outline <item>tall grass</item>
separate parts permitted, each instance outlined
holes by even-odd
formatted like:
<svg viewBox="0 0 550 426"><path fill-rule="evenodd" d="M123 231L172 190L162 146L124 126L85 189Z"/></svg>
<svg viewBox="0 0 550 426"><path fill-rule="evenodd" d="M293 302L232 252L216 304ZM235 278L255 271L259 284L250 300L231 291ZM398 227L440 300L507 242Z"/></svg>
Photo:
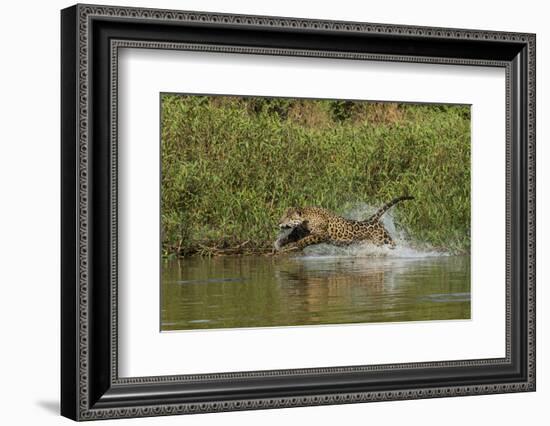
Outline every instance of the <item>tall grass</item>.
<svg viewBox="0 0 550 426"><path fill-rule="evenodd" d="M398 223L416 240L455 251L468 251L470 242L470 108L465 106L422 105L313 100L163 95L161 104L162 212L162 239L164 255L187 255L195 253L210 253L209 249L242 246L259 249L270 247L277 231L275 227L283 211L290 206L320 206L341 213L352 204L362 202L377 206L401 194L412 194L416 200L397 206L395 213Z"/></svg>

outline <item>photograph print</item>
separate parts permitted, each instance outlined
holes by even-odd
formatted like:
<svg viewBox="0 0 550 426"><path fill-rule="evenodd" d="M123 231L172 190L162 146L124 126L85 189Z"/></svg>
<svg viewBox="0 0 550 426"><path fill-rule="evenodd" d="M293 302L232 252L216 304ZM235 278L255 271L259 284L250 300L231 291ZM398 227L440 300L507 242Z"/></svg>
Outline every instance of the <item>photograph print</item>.
<svg viewBox="0 0 550 426"><path fill-rule="evenodd" d="M300 326L420 321L465 320L471 319L470 256L471 120L470 105L396 103L372 101L162 93L160 97L161 217L160 231L161 247L161 331Z"/></svg>

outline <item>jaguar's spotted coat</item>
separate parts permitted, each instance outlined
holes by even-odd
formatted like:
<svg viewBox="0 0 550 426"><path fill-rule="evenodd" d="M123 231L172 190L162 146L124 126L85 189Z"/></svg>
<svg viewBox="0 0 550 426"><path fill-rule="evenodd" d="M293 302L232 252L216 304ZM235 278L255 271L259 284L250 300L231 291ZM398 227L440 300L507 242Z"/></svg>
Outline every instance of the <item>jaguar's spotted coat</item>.
<svg viewBox="0 0 550 426"><path fill-rule="evenodd" d="M275 249L281 251L300 250L310 245L326 242L337 245L345 245L357 242L367 241L379 245L388 245L392 248L395 247L395 243L380 220L385 212L400 201L414 199L410 196L401 196L390 201L375 212L369 219L362 221L347 219L337 215L326 209L317 207L289 208L282 217L279 226L283 233L275 243Z"/></svg>

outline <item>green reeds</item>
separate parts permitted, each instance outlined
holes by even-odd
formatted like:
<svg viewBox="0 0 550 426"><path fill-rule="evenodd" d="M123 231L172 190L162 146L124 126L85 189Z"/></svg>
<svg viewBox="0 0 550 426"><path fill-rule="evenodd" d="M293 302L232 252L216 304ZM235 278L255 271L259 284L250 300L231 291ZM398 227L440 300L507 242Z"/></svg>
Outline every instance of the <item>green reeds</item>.
<svg viewBox="0 0 550 426"><path fill-rule="evenodd" d="M470 241L470 107L454 106L256 98L162 95L161 149L162 167L161 203L163 252L165 256L198 254L213 255L229 252L255 253L270 248L277 232L276 225L284 210L291 206L321 206L340 213L355 202L377 206L399 195L412 194L416 199L399 205L393 210L398 223L408 232L412 239L452 251L468 252Z"/></svg>

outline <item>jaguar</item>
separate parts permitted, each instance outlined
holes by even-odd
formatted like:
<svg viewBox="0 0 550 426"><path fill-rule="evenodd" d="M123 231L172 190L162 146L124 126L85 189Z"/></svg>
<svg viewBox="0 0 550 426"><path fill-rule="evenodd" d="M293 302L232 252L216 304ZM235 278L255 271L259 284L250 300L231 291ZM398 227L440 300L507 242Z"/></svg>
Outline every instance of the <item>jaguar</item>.
<svg viewBox="0 0 550 426"><path fill-rule="evenodd" d="M335 245L347 245L359 242L369 242L379 246L387 245L391 248L395 248L396 244L382 223L381 218L390 208L401 201L415 199L411 196L405 195L393 199L381 207L369 218L361 221L344 218L327 209L319 207L291 207L286 210L278 225L281 233L274 244L275 251L283 252L297 250L301 250L308 246L323 243L327 243Z"/></svg>

